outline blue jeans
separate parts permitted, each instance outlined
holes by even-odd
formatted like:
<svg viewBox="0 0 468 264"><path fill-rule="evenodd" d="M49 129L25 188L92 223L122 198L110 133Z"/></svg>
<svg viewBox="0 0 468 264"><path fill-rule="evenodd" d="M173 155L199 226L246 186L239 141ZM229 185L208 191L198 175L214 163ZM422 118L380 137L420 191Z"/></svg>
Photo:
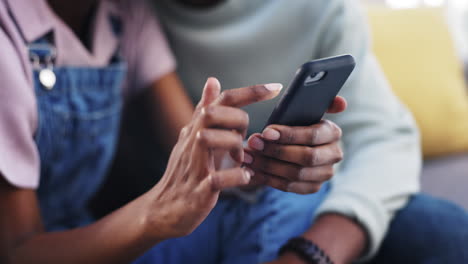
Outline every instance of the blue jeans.
<svg viewBox="0 0 468 264"><path fill-rule="evenodd" d="M405 208L396 214L395 218L391 224L387 235L377 256L371 263L376 264L396 263L427 264L456 264L468 263L468 213L460 207L450 202L432 197L427 195L421 194L413 197Z"/></svg>
<svg viewBox="0 0 468 264"><path fill-rule="evenodd" d="M172 264L178 263L209 264L248 264L260 263L275 259L278 250L289 238L299 235L309 228L313 220L314 212L328 192L328 187L324 187L318 194L302 196L269 189L262 195L257 204L248 204L238 200L221 200L201 226L190 235L186 237L165 241L154 248L136 262L138 264L153 264L157 263ZM418 195L413 197L407 206L397 214L391 225L389 232L378 255L371 263L398 263L425 264L468 263L468 215L464 210L448 202L436 199L426 195Z"/></svg>
<svg viewBox="0 0 468 264"><path fill-rule="evenodd" d="M329 191L328 185L324 185L320 192L306 196L282 192L272 188L267 188L258 198L257 203L251 204L238 199L221 199L205 221L189 236L166 241L156 246L135 263L142 264L153 264L157 263L170 264L176 263L185 264L189 263L194 264L240 264L261 263L275 258L278 250L289 238L299 235L311 225L314 212Z"/></svg>

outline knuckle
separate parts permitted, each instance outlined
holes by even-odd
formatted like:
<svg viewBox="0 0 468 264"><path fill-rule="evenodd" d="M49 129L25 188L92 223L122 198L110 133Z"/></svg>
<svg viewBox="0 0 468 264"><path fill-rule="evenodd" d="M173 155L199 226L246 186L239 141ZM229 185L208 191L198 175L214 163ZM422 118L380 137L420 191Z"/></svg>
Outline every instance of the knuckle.
<svg viewBox="0 0 468 264"><path fill-rule="evenodd" d="M328 126L326 127L331 128L333 129L335 125L334 122L331 121L327 119L323 119L323 122L322 122L324 126Z"/></svg>
<svg viewBox="0 0 468 264"><path fill-rule="evenodd" d="M292 183L285 181L281 181L279 184L279 188L277 189L279 189L286 192L291 192L292 186L293 186Z"/></svg>
<svg viewBox="0 0 468 264"><path fill-rule="evenodd" d="M319 184L315 184L311 185L308 189L308 192L311 193L316 193L320 191L321 187L321 185Z"/></svg>
<svg viewBox="0 0 468 264"><path fill-rule="evenodd" d="M202 129L197 132L196 137L197 142L202 145L207 145L209 142L210 137L209 134L205 129Z"/></svg>
<svg viewBox="0 0 468 264"><path fill-rule="evenodd" d="M285 143L287 144L291 144L296 141L295 140L296 136L293 130L294 129L284 129L282 130L278 129L278 132L279 130L281 135L285 134Z"/></svg>
<svg viewBox="0 0 468 264"><path fill-rule="evenodd" d="M214 174L211 174L207 177L209 177L210 184L212 189L214 190L218 190L222 188L223 181L223 177L218 177L218 176Z"/></svg>
<svg viewBox="0 0 468 264"><path fill-rule="evenodd" d="M282 180L273 176L266 176L268 185L269 185L279 190L286 191L284 192L289 192L290 186L289 182Z"/></svg>
<svg viewBox="0 0 468 264"><path fill-rule="evenodd" d="M310 189L310 184L304 183L289 183L287 191L289 192L298 194L303 195L312 193Z"/></svg>
<svg viewBox="0 0 468 264"><path fill-rule="evenodd" d="M186 126L182 128L179 134L179 139L181 139L187 137L190 129L188 126Z"/></svg>
<svg viewBox="0 0 468 264"><path fill-rule="evenodd" d="M293 193L297 193L297 190L295 190L295 187L291 187L291 184L285 184L283 185L279 188L278 189L284 192Z"/></svg>
<svg viewBox="0 0 468 264"><path fill-rule="evenodd" d="M334 170L333 166L329 166L326 170L324 174L324 180L327 181L331 179L334 175Z"/></svg>
<svg viewBox="0 0 468 264"><path fill-rule="evenodd" d="M329 126L332 133L333 134L335 139L338 140L342 137L342 131L340 127L336 124L333 122L329 120L326 120L326 124Z"/></svg>
<svg viewBox="0 0 468 264"><path fill-rule="evenodd" d="M242 112L241 117L241 121L245 129L246 128L247 128L249 124L249 116L247 112L243 111Z"/></svg>
<svg viewBox="0 0 468 264"><path fill-rule="evenodd" d="M319 137L319 127L312 127L309 129L308 138L309 136L309 141L311 145L316 145L318 141Z"/></svg>
<svg viewBox="0 0 468 264"><path fill-rule="evenodd" d="M282 149L281 145L274 144L270 146L270 151L269 151L272 157L280 159L282 157L283 153L283 147Z"/></svg>
<svg viewBox="0 0 468 264"><path fill-rule="evenodd" d="M306 148L305 152L303 156L303 164L306 166L311 167L317 164L318 160L318 154L316 149L314 148Z"/></svg>
<svg viewBox="0 0 468 264"><path fill-rule="evenodd" d="M288 178L293 181L302 181L306 172L306 171L303 170L303 168L294 168L290 170L291 172L290 174L289 172Z"/></svg>
<svg viewBox="0 0 468 264"><path fill-rule="evenodd" d="M310 170L307 169L307 168L301 167L303 168L300 168L297 174L297 180L302 181L308 181L306 180L310 178Z"/></svg>
<svg viewBox="0 0 468 264"><path fill-rule="evenodd" d="M257 102L258 101L259 101L264 97L267 92L266 88L262 86L251 86L252 95L252 99Z"/></svg>
<svg viewBox="0 0 468 264"><path fill-rule="evenodd" d="M203 119L205 124L213 123L212 122L215 117L215 112L216 110L214 106L210 105L209 106L203 107L201 113L202 119Z"/></svg>
<svg viewBox="0 0 468 264"><path fill-rule="evenodd" d="M306 187L297 186L293 188L292 187L290 191L295 193L297 194L304 195L309 194L312 192Z"/></svg>
<svg viewBox="0 0 468 264"><path fill-rule="evenodd" d="M233 120L235 120L235 124L236 130L240 133L244 133L244 131L248 128L249 124L249 116L245 111L241 110L236 110L235 115L234 117L233 115Z"/></svg>
<svg viewBox="0 0 468 264"><path fill-rule="evenodd" d="M337 132L336 131L337 137L337 139L341 139L343 135L343 131L342 130L340 126L339 128L339 126L335 124L335 128Z"/></svg>
<svg viewBox="0 0 468 264"><path fill-rule="evenodd" d="M334 162L336 163L342 161L344 158L344 154L342 148L337 144L336 143L335 150L336 156Z"/></svg>
<svg viewBox="0 0 468 264"><path fill-rule="evenodd" d="M235 97L232 91L228 90L221 92L219 99L220 97L220 100L223 104L230 105L234 103L235 99Z"/></svg>

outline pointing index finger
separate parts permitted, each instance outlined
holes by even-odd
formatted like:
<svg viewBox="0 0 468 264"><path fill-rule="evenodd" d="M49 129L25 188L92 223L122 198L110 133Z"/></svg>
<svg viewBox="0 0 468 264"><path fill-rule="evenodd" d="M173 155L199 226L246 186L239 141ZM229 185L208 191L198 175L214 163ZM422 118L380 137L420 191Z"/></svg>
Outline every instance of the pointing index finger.
<svg viewBox="0 0 468 264"><path fill-rule="evenodd" d="M277 96L283 87L283 85L278 83L272 83L270 84L260 85L256 85L242 88L227 90L221 93L221 94L215 102L221 105L235 107L242 107L256 102L268 100L273 98Z"/></svg>

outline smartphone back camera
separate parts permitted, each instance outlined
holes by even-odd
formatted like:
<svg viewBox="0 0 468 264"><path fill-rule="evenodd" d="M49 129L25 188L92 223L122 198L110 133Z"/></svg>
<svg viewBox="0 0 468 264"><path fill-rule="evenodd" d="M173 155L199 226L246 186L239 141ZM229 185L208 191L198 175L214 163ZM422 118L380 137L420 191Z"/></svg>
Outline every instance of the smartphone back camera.
<svg viewBox="0 0 468 264"><path fill-rule="evenodd" d="M321 71L319 72L313 73L312 75L308 76L306 80L304 81L304 85L309 86L307 85L312 85L318 82L323 79L326 75L326 73L325 71Z"/></svg>

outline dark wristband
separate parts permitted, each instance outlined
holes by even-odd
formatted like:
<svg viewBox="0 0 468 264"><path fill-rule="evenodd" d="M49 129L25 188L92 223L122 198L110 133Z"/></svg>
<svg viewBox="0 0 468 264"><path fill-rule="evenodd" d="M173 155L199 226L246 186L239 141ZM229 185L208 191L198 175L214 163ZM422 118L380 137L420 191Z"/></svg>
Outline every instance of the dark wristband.
<svg viewBox="0 0 468 264"><path fill-rule="evenodd" d="M289 251L297 254L300 258L308 263L313 264L333 264L333 263L325 252L316 245L313 242L302 237L297 237L291 239L284 245L280 248L278 255L280 256Z"/></svg>

